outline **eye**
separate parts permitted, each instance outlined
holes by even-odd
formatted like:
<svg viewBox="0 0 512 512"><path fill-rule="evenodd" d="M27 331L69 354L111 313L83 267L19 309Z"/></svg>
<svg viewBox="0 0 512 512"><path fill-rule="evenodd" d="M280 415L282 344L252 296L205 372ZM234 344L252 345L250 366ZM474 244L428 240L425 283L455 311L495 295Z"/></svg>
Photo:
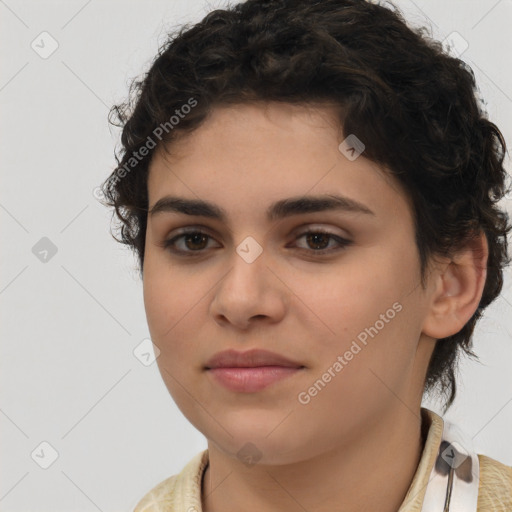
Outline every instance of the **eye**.
<svg viewBox="0 0 512 512"><path fill-rule="evenodd" d="M205 242L209 239L213 239L206 233L199 230L191 230L182 233L168 240L166 240L160 245L165 249L173 253L200 253L205 247ZM175 248L178 241L185 243L185 249L181 248Z"/></svg>
<svg viewBox="0 0 512 512"><path fill-rule="evenodd" d="M200 230L196 229L183 232L169 239L164 241L159 245L170 252L178 255L197 256L204 254L208 241L214 239L210 235ZM352 244L352 242L327 231L317 229L304 232L296 237L296 241L305 237L306 243L314 248L303 248L299 247L299 251L305 251L311 254L317 255L321 255L341 250ZM327 248L330 241L335 241L335 247ZM183 242L179 248L179 242Z"/></svg>
<svg viewBox="0 0 512 512"><path fill-rule="evenodd" d="M297 240L305 237L306 243L311 245L316 248L310 252L321 255L341 250L350 245L352 242L327 231L316 229L318 230L313 230L307 231L298 236ZM332 248L326 249L330 241L334 241L336 245ZM307 248L303 250L309 251Z"/></svg>

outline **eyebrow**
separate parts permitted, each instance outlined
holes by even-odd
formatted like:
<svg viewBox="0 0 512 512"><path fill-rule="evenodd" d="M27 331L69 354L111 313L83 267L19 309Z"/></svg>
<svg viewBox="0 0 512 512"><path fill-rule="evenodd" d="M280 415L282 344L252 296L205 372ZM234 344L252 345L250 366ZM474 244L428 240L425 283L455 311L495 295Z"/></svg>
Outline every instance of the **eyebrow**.
<svg viewBox="0 0 512 512"><path fill-rule="evenodd" d="M317 196L299 196L280 200L270 205L265 214L269 222L295 215L332 210L359 213L375 216L375 213L362 203L345 196L328 194ZM179 213L192 216L200 216L220 221L226 223L228 216L226 211L213 203L202 200L190 199L173 196L164 196L156 202L154 206L148 212L151 217L164 213Z"/></svg>

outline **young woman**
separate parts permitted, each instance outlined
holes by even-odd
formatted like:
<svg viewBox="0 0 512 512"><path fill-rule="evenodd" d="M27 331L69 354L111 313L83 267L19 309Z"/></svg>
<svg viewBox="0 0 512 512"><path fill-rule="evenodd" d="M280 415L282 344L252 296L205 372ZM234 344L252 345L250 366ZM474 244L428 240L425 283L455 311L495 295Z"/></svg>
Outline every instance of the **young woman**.
<svg viewBox="0 0 512 512"><path fill-rule="evenodd" d="M194 457L182 472L163 481L142 498L135 512L324 511L512 511L512 468L473 451L471 440L432 411L421 407L423 392L437 388L450 407L456 392L454 373L459 352L470 352L472 333L485 308L500 294L507 249L508 218L496 205L505 192L504 141L499 129L485 117L476 100L473 74L463 62L444 53L441 45L407 26L399 13L362 0L250 0L224 10L213 11L195 26L182 29L163 46L143 81L136 83L134 101L114 108L124 129L118 166L103 186L105 194L121 220L121 241L133 248L139 258L148 324L163 381L183 414L208 440L208 449Z"/></svg>

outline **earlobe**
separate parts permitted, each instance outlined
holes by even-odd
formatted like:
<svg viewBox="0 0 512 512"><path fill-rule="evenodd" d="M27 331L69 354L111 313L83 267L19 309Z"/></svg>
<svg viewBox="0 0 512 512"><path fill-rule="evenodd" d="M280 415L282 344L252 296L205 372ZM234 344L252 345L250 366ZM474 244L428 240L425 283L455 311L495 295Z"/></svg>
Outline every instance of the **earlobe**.
<svg viewBox="0 0 512 512"><path fill-rule="evenodd" d="M430 309L425 319L422 332L431 338L440 339L453 335L460 331L469 320L477 309L481 299L487 275L488 243L483 231L479 236L469 241L464 249L455 254L452 258L444 260L433 274L435 291L431 293L430 304Z"/></svg>

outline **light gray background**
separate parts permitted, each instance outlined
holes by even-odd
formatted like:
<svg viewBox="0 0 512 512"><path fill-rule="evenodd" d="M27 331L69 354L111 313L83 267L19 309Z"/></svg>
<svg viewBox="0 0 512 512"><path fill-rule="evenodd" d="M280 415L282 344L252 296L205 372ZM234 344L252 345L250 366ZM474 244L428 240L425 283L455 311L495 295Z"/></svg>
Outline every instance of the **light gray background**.
<svg viewBox="0 0 512 512"><path fill-rule="evenodd" d="M108 107L126 98L128 81L146 70L168 30L187 21L198 21L212 8L226 4L201 0L101 1L42 1L0 0L0 47L2 67L0 78L1 129L0 150L2 181L0 204L2 262L0 278L1 327L2 331L0 427L2 436L1 453L0 511L131 511L139 499L157 483L180 470L187 461L207 445L202 435L189 425L169 396L155 364L144 366L132 352L149 335L142 298L142 285L135 270L135 258L109 235L111 213L96 200L93 191L114 169L113 149L119 134L107 124ZM458 399L446 416L472 436L477 450L512 466L512 286L508 270L503 294L476 329L475 349L483 364L465 360L461 367ZM470 44L462 57L474 70L489 113L512 147L512 89L511 52L512 0L424 0L396 2L413 25L428 25L439 40L456 31ZM45 263L31 250L44 237L49 238L59 251ZM40 42L40 33L47 30L60 46L45 60L31 46L33 40L48 51L51 41ZM39 466L52 460L46 441L58 452L58 457L47 470ZM424 404L440 413L437 402ZM512 203L509 198L504 204L510 212Z"/></svg>

